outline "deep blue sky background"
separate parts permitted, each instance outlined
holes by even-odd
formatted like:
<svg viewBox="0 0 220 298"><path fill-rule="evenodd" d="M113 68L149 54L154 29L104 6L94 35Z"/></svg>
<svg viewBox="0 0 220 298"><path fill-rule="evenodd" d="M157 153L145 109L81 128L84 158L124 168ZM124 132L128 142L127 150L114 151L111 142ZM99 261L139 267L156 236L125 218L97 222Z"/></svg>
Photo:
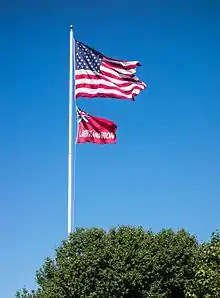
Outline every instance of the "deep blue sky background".
<svg viewBox="0 0 220 298"><path fill-rule="evenodd" d="M30 288L34 287L35 270L41 266L45 257L53 255L54 248L67 236L67 172L68 114L69 24L75 25L75 38L115 58L141 60L143 67L138 70L138 76L148 84L149 88L138 96L136 102L96 99L79 101L79 106L94 115L113 119L118 125L118 144L114 146L81 145L77 151L76 200L76 224L79 228L96 226L106 228L121 224L142 225L155 231L168 227L175 229L184 227L191 233L195 233L200 240L207 240L212 232L219 227L220 193L220 116L219 88L220 84L220 1L181 1L113 0L109 2L87 0L81 1L0 1L0 38L0 79L1 83L0 92L0 138L0 189L1 193L0 222L1 229L0 262L1 297L11 298L17 289L25 285Z"/></svg>

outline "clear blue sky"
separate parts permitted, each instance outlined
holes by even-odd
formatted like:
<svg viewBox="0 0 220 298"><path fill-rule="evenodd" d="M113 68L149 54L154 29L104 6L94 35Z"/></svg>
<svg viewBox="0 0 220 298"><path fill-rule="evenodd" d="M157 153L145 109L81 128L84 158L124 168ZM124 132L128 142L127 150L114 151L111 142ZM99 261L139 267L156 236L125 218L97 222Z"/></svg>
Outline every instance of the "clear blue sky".
<svg viewBox="0 0 220 298"><path fill-rule="evenodd" d="M69 24L75 25L75 38L114 58L141 60L143 67L138 70L138 75L150 87L138 96L136 102L120 101L104 99L80 99L79 106L94 115L113 119L118 125L118 144L114 146L79 145L77 155L76 194L76 226L81 227L99 227L108 228L119 224L142 225L155 231L168 227L175 229L185 227L190 233L194 233L201 239L208 239L212 231L219 227L220 193L220 115L219 86L220 70L220 10L219 1L150 1L144 0L128 1L112 0L108 2L87 0L83 1L53 1L24 1L0 2L1 39L0 44L0 79L1 83L0 94L1 108L0 126L1 148L0 186L1 196L0 219L1 232L0 261L1 298L11 298L16 290L25 285L30 288L34 287L35 272L42 264L46 256L52 256L54 250L67 235L67 172L68 126Z"/></svg>

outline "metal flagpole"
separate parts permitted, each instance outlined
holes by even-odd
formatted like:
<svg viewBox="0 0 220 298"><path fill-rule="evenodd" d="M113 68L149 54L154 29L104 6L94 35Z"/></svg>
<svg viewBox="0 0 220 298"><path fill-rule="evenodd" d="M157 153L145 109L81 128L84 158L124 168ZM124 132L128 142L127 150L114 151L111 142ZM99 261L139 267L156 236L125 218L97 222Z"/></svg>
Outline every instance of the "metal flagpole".
<svg viewBox="0 0 220 298"><path fill-rule="evenodd" d="M76 75L75 72L76 68L75 55L75 49L76 45L74 35L73 37L73 56L74 74L74 93L73 102L74 100L75 114L75 137L74 148L74 152L73 171L73 176L74 174L73 183L73 227L75 230L75 202L76 184L76 161L77 145L78 127L77 107L76 100L76 88L75 79Z"/></svg>
<svg viewBox="0 0 220 298"><path fill-rule="evenodd" d="M72 228L72 154L73 134L72 129L73 121L73 27L71 24L70 29L70 46L69 75L69 131L68 158L68 236L71 232Z"/></svg>
<svg viewBox="0 0 220 298"><path fill-rule="evenodd" d="M75 68L76 70L75 64L76 66L75 59L75 47L76 45L74 35L73 36L73 42L72 40L73 48L73 56L72 54L73 59L74 73L74 81L73 86L74 94L73 98L75 111L75 137L74 148L73 167L73 195L72 199L73 209L73 223L72 225L74 230L75 228L75 202L76 184L76 159L77 147L76 149L77 143L78 128L77 109L76 98L76 94L75 75Z"/></svg>

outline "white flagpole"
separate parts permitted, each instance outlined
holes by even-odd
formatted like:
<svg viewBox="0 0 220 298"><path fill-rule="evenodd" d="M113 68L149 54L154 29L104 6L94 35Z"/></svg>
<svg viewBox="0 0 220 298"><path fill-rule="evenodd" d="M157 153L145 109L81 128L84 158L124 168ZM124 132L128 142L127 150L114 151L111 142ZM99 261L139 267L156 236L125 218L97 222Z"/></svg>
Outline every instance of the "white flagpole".
<svg viewBox="0 0 220 298"><path fill-rule="evenodd" d="M71 233L72 229L72 157L73 137L73 128L72 130L73 122L73 72L73 27L71 24L70 29L70 46L69 75L69 135L68 156L68 235Z"/></svg>

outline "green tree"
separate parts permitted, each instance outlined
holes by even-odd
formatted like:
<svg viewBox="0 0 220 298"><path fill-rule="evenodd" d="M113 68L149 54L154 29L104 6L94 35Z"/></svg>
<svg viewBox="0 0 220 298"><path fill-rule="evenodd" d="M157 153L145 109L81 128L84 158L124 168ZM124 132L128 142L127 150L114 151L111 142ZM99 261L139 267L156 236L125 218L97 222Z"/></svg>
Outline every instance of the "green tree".
<svg viewBox="0 0 220 298"><path fill-rule="evenodd" d="M202 243L198 251L198 254L196 259L195 270L195 276L190 282L187 288L187 297L202 298L216 298L220 297L220 233L213 233L210 242L206 243Z"/></svg>
<svg viewBox="0 0 220 298"><path fill-rule="evenodd" d="M63 242L61 246L56 250L56 256L54 260L47 259L41 269L37 272L36 277L38 288L34 293L28 293L25 291L17 293L17 297L24 298L83 298L108 297L115 298L119 297L132 298L146 297L153 298L178 298L185 297L185 285L194 277L194 268L198 245L194 236L189 235L186 231L182 230L175 232L171 230L163 230L156 234L150 231L146 231L141 228L125 227L120 227L107 232L101 229L79 229L75 232L71 234L68 240Z"/></svg>
<svg viewBox="0 0 220 298"><path fill-rule="evenodd" d="M16 294L16 297L19 298L33 298L37 297L36 294L37 293L33 290L31 293L27 293L29 292L24 288L22 291L18 291Z"/></svg>

